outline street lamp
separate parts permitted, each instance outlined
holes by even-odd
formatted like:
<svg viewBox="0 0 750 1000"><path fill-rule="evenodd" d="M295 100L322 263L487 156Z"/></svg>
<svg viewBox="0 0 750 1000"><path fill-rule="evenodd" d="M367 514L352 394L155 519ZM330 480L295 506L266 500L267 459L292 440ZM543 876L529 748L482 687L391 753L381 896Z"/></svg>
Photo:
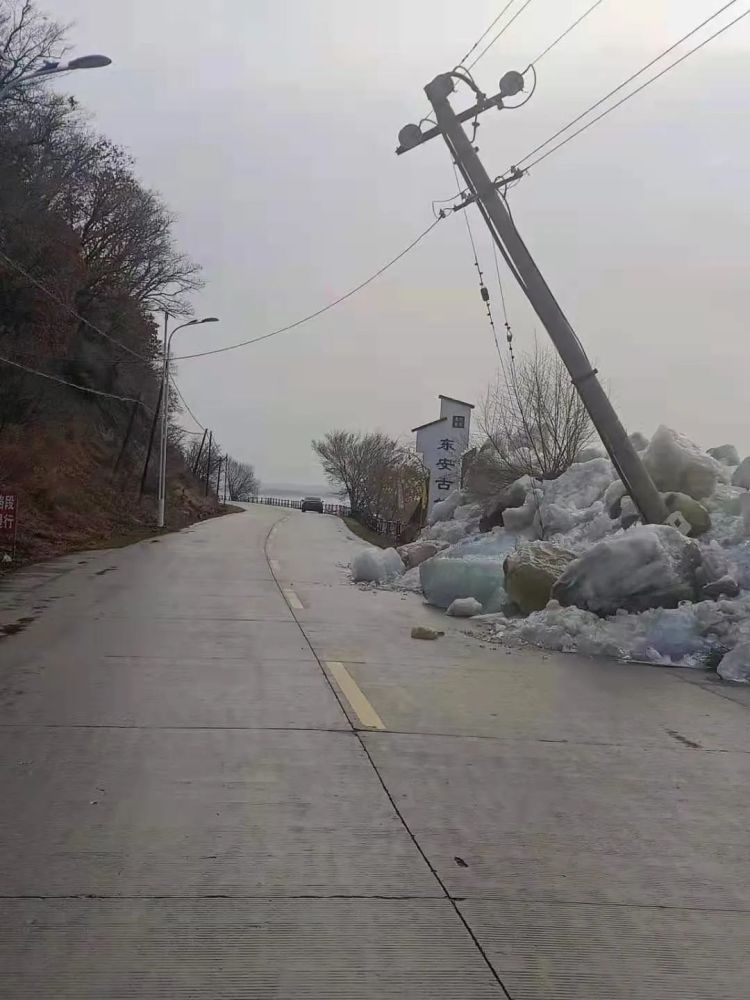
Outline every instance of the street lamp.
<svg viewBox="0 0 750 1000"><path fill-rule="evenodd" d="M158 527L163 529L165 522L166 475L168 423L169 359L172 338L176 332L186 327L219 321L217 317L207 317L200 319L194 319L175 327L168 337L167 333L169 314L165 311L161 397L161 425L158 490Z"/></svg>
<svg viewBox="0 0 750 1000"><path fill-rule="evenodd" d="M39 68L16 78L4 87L0 88L0 99L4 98L9 92L26 83L48 76L80 69L87 69L105 67L111 64L112 60L106 56L98 54L91 54L74 58L65 63L54 60L45 60L44 64Z"/></svg>

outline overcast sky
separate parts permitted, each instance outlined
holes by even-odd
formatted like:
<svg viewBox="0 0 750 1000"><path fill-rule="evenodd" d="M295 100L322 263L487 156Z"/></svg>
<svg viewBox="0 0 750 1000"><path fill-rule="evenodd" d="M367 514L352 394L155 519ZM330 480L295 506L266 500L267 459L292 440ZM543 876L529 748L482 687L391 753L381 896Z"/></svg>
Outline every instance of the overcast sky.
<svg viewBox="0 0 750 1000"><path fill-rule="evenodd" d="M181 353L251 338L316 309L363 279L400 250L431 221L431 199L450 197L455 189L448 151L438 139L403 157L393 155L399 128L425 114L424 83L453 66L502 7L501 0L211 0L39 0L56 20L75 22L69 34L76 53L105 52L115 61L110 68L67 76L63 85L91 110L96 126L134 154L142 181L161 192L177 216L180 246L203 266L207 287L195 300L196 315L216 314L222 323L179 333ZM627 428L651 433L661 421L684 431L705 447L729 441L749 451L747 318L749 225L747 96L750 17L534 169L511 193L516 223L606 382ZM235 456L254 463L262 479L308 482L322 479L308 442L333 427L387 430L408 440L410 428L438 416L438 393L479 402L496 367L496 355L479 294L464 222L454 215L381 279L337 309L289 334L235 352L180 363L179 383L194 412ZM482 156L494 176L717 8L720 0L606 0L540 64L537 92L521 111L485 114L478 136ZM534 0L475 69L478 84L490 94L506 69L523 69L591 0ZM519 347L544 331L508 277L510 318ZM499 317L489 244L479 217L470 216ZM695 40L742 11L739 2ZM470 103L466 91L454 99L457 109Z"/></svg>

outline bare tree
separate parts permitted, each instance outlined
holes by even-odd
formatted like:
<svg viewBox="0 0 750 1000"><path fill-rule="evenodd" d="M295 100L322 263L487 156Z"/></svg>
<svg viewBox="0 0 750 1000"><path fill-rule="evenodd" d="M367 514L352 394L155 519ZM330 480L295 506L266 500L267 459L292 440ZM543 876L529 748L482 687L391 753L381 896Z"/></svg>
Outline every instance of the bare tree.
<svg viewBox="0 0 750 1000"><path fill-rule="evenodd" d="M361 484L359 434L342 430L335 430L326 434L322 440L312 440L312 448L320 460L327 479L339 498L348 500L352 509L356 509L361 497Z"/></svg>
<svg viewBox="0 0 750 1000"><path fill-rule="evenodd" d="M389 446L384 450L376 450L368 470L368 479L370 483L370 492L374 496L373 511L385 519L402 520L410 516L416 506L422 501L426 489L427 471L420 457L413 451L401 445L394 439L385 438Z"/></svg>
<svg viewBox="0 0 750 1000"><path fill-rule="evenodd" d="M239 461L227 456L225 468L227 491L230 500L244 500L251 496L258 495L259 484L252 465Z"/></svg>
<svg viewBox="0 0 750 1000"><path fill-rule="evenodd" d="M159 350L150 311L165 308L176 314L189 312L186 296L201 285L198 268L180 253L173 239L171 215L157 194L143 187L135 176L132 159L105 137L94 133L73 100L33 85L11 92L15 98L0 101L0 337L4 356L92 389L143 399L145 406L153 406L158 386L153 363ZM29 0L0 0L0 83L15 80L41 60L63 55L65 28L44 17ZM36 378L3 372L13 384L0 414L0 423L26 423L56 414L71 418L87 410L97 417L108 412L115 423L127 420L128 408L99 397L80 395Z"/></svg>
<svg viewBox="0 0 750 1000"><path fill-rule="evenodd" d="M95 297L105 294L127 294L149 310L167 309L177 316L189 311L183 296L201 287L198 267L176 250L171 230L173 219L157 194L143 188L133 175L130 158L118 147L104 139L91 137L92 154L86 165L77 171L73 184L57 195L56 206L77 237L87 269L87 278L78 291L78 306L85 309Z"/></svg>
<svg viewBox="0 0 750 1000"><path fill-rule="evenodd" d="M396 439L380 432L365 434L334 429L322 439L312 442L313 449L320 459L328 481L342 499L348 499L352 510L394 519L400 518L416 504L421 497L425 476L421 461L416 454L403 447Z"/></svg>
<svg viewBox="0 0 750 1000"><path fill-rule="evenodd" d="M65 53L64 40L67 26L57 24L40 12L31 0L0 0L0 88L10 85L45 59L58 59Z"/></svg>
<svg viewBox="0 0 750 1000"><path fill-rule="evenodd" d="M215 482L219 476L224 457L216 439L212 439L209 457L208 439L204 440L200 437L191 437L190 443L185 450L186 463L188 467L199 480L204 481L208 472L209 483Z"/></svg>
<svg viewBox="0 0 750 1000"><path fill-rule="evenodd" d="M504 363L495 383L489 390L479 420L480 429L487 438L471 468L468 484L469 489L477 500L487 499L525 474L537 479L556 479L573 463L578 452L594 435L590 418L562 361L555 352L535 346L534 350L514 363Z"/></svg>
<svg viewBox="0 0 750 1000"><path fill-rule="evenodd" d="M66 502L76 513L96 497L97 525L119 518L122 506L138 521L149 508L123 499L137 484L156 477L154 418L160 396L157 332L151 310L166 308L173 313L188 312L188 294L201 284L197 267L182 255L174 239L172 217L159 196L139 181L131 158L93 128L75 100L32 80L19 87L12 84L65 55L65 27L42 15L33 0L0 0L0 88L5 88L0 101L0 455L0 466L27 499L28 525L34 525L35 497L54 496L55 531L42 519L39 541L53 535L63 541L69 526L79 522L67 516ZM189 490L185 456L187 435L172 422L168 446L168 475ZM219 457L215 446L208 472L215 488ZM202 497L202 486L193 482L191 491ZM169 409L177 409L177 401L170 392Z"/></svg>

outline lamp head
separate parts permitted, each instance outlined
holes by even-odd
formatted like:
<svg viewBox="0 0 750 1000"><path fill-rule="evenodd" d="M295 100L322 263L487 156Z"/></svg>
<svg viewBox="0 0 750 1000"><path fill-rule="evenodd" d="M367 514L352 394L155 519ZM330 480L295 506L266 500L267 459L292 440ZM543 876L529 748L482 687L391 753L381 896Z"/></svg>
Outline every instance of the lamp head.
<svg viewBox="0 0 750 1000"><path fill-rule="evenodd" d="M98 54L91 54L74 58L68 62L67 69L74 69L97 68L104 67L110 65L112 61L109 57Z"/></svg>

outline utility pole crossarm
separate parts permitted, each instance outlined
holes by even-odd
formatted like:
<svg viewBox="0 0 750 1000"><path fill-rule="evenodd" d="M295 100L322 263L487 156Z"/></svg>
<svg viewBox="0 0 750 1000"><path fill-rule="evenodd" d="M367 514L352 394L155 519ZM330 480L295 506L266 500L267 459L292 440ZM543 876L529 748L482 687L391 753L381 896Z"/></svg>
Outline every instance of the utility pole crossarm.
<svg viewBox="0 0 750 1000"><path fill-rule="evenodd" d="M425 87L425 92L433 108L438 127L504 258L508 263L560 355L602 441L632 499L647 522L662 523L668 518L664 503L601 385L580 341L570 325L517 230L508 210L461 124L461 118L450 105L449 96L454 91L453 74L441 74Z"/></svg>

